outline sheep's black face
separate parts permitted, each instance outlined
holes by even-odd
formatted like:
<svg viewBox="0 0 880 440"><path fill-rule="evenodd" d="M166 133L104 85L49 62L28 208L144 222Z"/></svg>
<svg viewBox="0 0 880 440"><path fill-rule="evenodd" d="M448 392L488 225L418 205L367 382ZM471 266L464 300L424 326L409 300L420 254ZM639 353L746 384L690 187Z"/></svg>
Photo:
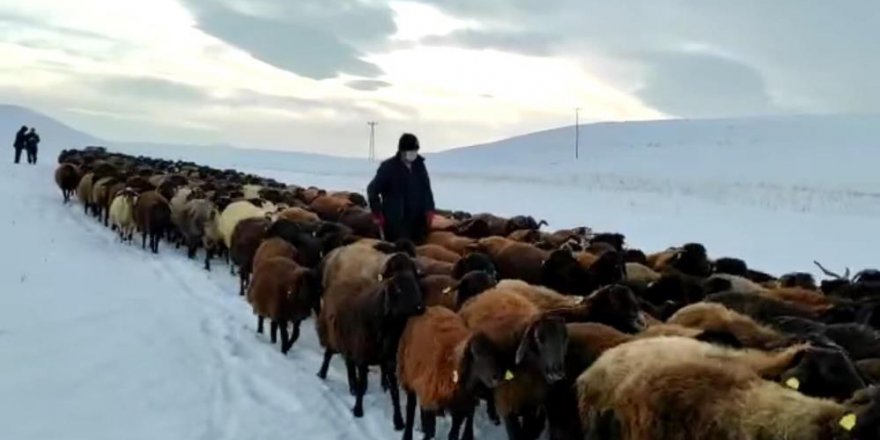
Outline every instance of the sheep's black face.
<svg viewBox="0 0 880 440"><path fill-rule="evenodd" d="M815 280L812 274L800 272L796 272L783 275L780 279L780 286L788 288L793 287L797 287L811 290L816 288Z"/></svg>
<svg viewBox="0 0 880 440"><path fill-rule="evenodd" d="M492 261L488 255L479 252L475 252L469 254L454 264L453 271L453 278L461 279L466 274L473 271L481 271L497 279L497 271Z"/></svg>
<svg viewBox="0 0 880 440"><path fill-rule="evenodd" d="M561 293L572 295L587 295L595 284L591 273L580 265L570 252L564 250L560 250L552 253L543 266L542 277L542 284Z"/></svg>
<svg viewBox="0 0 880 440"><path fill-rule="evenodd" d="M850 359L843 350L832 348L814 348L807 349L798 365L783 374L782 382L806 395L817 397L841 400L849 398L855 392L866 386Z"/></svg>
<svg viewBox="0 0 880 440"><path fill-rule="evenodd" d="M626 269L622 254L616 251L609 251L602 254L596 262L591 265L590 270L592 276L599 287L621 282L626 278Z"/></svg>
<svg viewBox="0 0 880 440"><path fill-rule="evenodd" d="M482 271L471 271L464 276L459 282L457 293L457 301L459 306L469 299L474 297L487 290L493 287L498 283L495 277Z"/></svg>
<svg viewBox="0 0 880 440"><path fill-rule="evenodd" d="M638 301L631 289L622 285L613 285L594 292L587 300L591 305L591 318L596 322L608 325L626 333L637 333L645 327L645 322L639 307Z"/></svg>
<svg viewBox="0 0 880 440"><path fill-rule="evenodd" d="M470 387L474 384L478 383L487 388L492 389L498 386L504 378L505 369L500 361L500 357L492 343L483 334L476 334L471 339L468 346L464 364L464 371L462 373L466 375L466 386Z"/></svg>
<svg viewBox="0 0 880 440"><path fill-rule="evenodd" d="M708 277L712 271L712 266L707 257L705 248L701 245L697 244L686 244L681 251L674 258L672 262L673 267L685 274L697 277Z"/></svg>
<svg viewBox="0 0 880 440"><path fill-rule="evenodd" d="M556 319L542 319L529 326L523 335L516 354L516 364L521 365L525 362L537 367L547 382L553 384L565 378L565 360L568 344L568 336L567 329L563 321Z"/></svg>
<svg viewBox="0 0 880 440"><path fill-rule="evenodd" d="M748 269L746 264L743 260L734 258L724 257L716 260L713 265L713 272L716 273L733 275L746 277Z"/></svg>
<svg viewBox="0 0 880 440"><path fill-rule="evenodd" d="M627 249L624 253L623 258L624 262L633 263L637 263L648 266L647 256L643 251L636 249Z"/></svg>
<svg viewBox="0 0 880 440"><path fill-rule="evenodd" d="M880 388L876 387L871 387L859 391L854 396L846 405L856 417L855 424L850 432L852 440L867 440L880 438Z"/></svg>
<svg viewBox="0 0 880 440"><path fill-rule="evenodd" d="M422 314L425 308L422 292L417 278L414 271L402 271L394 274L389 280L385 289L385 312L386 316L397 319L404 319Z"/></svg>

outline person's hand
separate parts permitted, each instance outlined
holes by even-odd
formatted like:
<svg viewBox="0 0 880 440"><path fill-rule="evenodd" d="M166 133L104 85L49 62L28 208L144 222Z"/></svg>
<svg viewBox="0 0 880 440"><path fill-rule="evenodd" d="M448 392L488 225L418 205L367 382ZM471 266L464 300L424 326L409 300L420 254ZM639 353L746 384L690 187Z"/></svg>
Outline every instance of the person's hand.
<svg viewBox="0 0 880 440"><path fill-rule="evenodd" d="M375 224L381 228L385 226L385 221L384 216L380 213L376 213L374 214L373 215L373 220Z"/></svg>
<svg viewBox="0 0 880 440"><path fill-rule="evenodd" d="M435 217L435 212L433 211L428 211L426 214L427 225L429 226L429 229L433 223L434 215Z"/></svg>

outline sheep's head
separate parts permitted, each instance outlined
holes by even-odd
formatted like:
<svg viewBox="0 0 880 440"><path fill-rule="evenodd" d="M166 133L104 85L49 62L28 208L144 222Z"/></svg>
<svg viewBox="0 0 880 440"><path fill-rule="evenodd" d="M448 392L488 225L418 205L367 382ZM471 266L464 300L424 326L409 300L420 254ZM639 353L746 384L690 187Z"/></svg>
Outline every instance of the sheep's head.
<svg viewBox="0 0 880 440"><path fill-rule="evenodd" d="M616 283L626 279L626 266L621 253L614 251L609 251L600 255L598 259L590 267L590 271L595 281L599 287Z"/></svg>
<svg viewBox="0 0 880 440"><path fill-rule="evenodd" d="M599 233L593 235L590 239L590 244L599 243L605 243L610 245L616 250L622 252L624 247L625 241L625 235L618 233Z"/></svg>
<svg viewBox="0 0 880 440"><path fill-rule="evenodd" d="M496 279L497 275L497 271L492 261L488 255L478 252L472 252L459 260L454 264L452 276L457 279L461 279L468 273L474 271L482 271Z"/></svg>
<svg viewBox="0 0 880 440"><path fill-rule="evenodd" d="M424 300L418 280L418 269L414 260L406 254L398 253L391 256L386 262L381 277L384 298L383 307L384 316L392 318L403 319L423 313L425 309Z"/></svg>
<svg viewBox="0 0 880 440"><path fill-rule="evenodd" d="M840 419L835 421L838 426L844 430L849 432L849 438L855 440L863 440L880 438L880 388L873 386L858 391L844 404L849 411Z"/></svg>
<svg viewBox="0 0 880 440"><path fill-rule="evenodd" d="M624 251L623 256L624 262L634 263L638 263L643 265L648 266L648 262L646 254L642 251L638 249L628 249Z"/></svg>
<svg viewBox="0 0 880 440"><path fill-rule="evenodd" d="M817 287L815 280L812 274L804 272L794 272L792 273L784 274L780 279L780 286L786 288L798 287L799 288L815 290Z"/></svg>
<svg viewBox="0 0 880 440"><path fill-rule="evenodd" d="M457 304L459 307L468 300L495 286L498 283L494 276L480 270L476 270L467 273L459 282L457 288Z"/></svg>
<svg viewBox="0 0 880 440"><path fill-rule="evenodd" d="M829 398L840 400L847 399L856 391L865 388L865 383L859 375L853 363L843 349L828 341L822 347L813 346L805 349L800 356L795 365L784 373L781 378L782 383L812 397Z"/></svg>
<svg viewBox="0 0 880 440"><path fill-rule="evenodd" d="M548 317L541 317L530 324L522 335L515 357L515 364L519 366L527 364L538 369L546 381L551 384L564 379L565 375L565 361L568 345L568 333L564 322L560 319Z"/></svg>
<svg viewBox="0 0 880 440"><path fill-rule="evenodd" d="M702 244L694 243L689 243L684 245L681 249L676 252L671 261L672 266L683 273L688 275L700 277L708 277L711 273L712 269L711 264L708 258L706 249Z"/></svg>
<svg viewBox="0 0 880 440"><path fill-rule="evenodd" d="M563 294L580 295L584 295L588 294L594 285L594 280L590 272L579 264L571 252L564 250L558 250L551 253L547 260L542 264L542 284Z"/></svg>
<svg viewBox="0 0 880 440"><path fill-rule="evenodd" d="M490 390L496 387L504 380L505 369L501 361L501 357L493 343L484 335L479 333L473 335L468 342L459 367L459 371L454 372L453 380L463 385L464 389L470 389L479 383Z"/></svg>
<svg viewBox="0 0 880 440"><path fill-rule="evenodd" d="M591 320L613 327L620 331L628 333L636 333L645 328L645 322L637 298L631 289L622 285L612 285L600 289L591 294L586 300L590 312Z"/></svg>
<svg viewBox="0 0 880 440"><path fill-rule="evenodd" d="M746 264L743 260L735 258L723 257L725 258L720 258L714 261L713 265L713 273L718 273L734 275L746 277L748 272L748 268Z"/></svg>

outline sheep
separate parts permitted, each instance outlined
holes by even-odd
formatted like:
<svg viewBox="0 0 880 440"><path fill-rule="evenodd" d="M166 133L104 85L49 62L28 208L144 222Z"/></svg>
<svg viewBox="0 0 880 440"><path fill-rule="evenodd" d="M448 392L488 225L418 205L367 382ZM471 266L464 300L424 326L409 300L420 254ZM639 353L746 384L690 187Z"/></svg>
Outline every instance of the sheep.
<svg viewBox="0 0 880 440"><path fill-rule="evenodd" d="M149 191L140 195L136 202L134 210L134 218L135 222L142 234L142 247L146 249L147 239L149 235L150 248L153 253L158 253L158 248L161 238L166 232L171 225L171 217L170 207L166 199L162 195L155 191Z"/></svg>
<svg viewBox="0 0 880 440"><path fill-rule="evenodd" d="M453 276L454 270L454 264L439 261L426 257L417 257L416 260L420 272L424 275L440 275Z"/></svg>
<svg viewBox="0 0 880 440"><path fill-rule="evenodd" d="M379 365L382 375L390 390L394 413L394 425L397 430L403 429L404 425L400 410L398 386L394 367L400 335L408 319L424 312L423 297L417 281L415 264L411 257L402 253L395 253L385 259L377 275L364 277L357 273L339 272L329 286L325 283L323 306L316 322L318 336L326 352L318 376L325 379L330 360L335 353L341 353L346 361L350 387L357 399L352 411L355 417L363 417L363 396L366 390L368 366ZM348 248L356 248L360 245L353 245Z"/></svg>
<svg viewBox="0 0 880 440"><path fill-rule="evenodd" d="M748 268L746 263L740 259L727 257L723 257L714 261L712 265L713 267L713 273L718 274L724 274L738 276L746 278L748 274Z"/></svg>
<svg viewBox="0 0 880 440"><path fill-rule="evenodd" d="M457 263L462 257L458 254L447 249L439 245L429 244L416 247L416 255L432 258L432 259L449 263Z"/></svg>
<svg viewBox="0 0 880 440"><path fill-rule="evenodd" d="M861 390L855 398L844 404L808 397L778 384L764 380L749 363L726 356L716 356L698 342L682 338L657 338L623 344L604 353L577 381L581 418L585 427L592 429L587 438L609 428L635 439L648 438L679 439L684 440L750 438L784 439L793 438L810 440L875 438L880 431L880 398L876 389Z"/></svg>
<svg viewBox="0 0 880 440"><path fill-rule="evenodd" d="M782 288L766 290L760 292L763 296L805 307L818 313L825 311L834 306L829 298L817 291L796 287L784 287Z"/></svg>
<svg viewBox="0 0 880 440"><path fill-rule="evenodd" d="M695 243L688 243L679 248L672 248L660 253L649 255L647 258L650 266L655 270L659 272L664 272L668 270L674 270L690 276L707 277L711 271L711 265L708 259L705 247L703 245Z"/></svg>
<svg viewBox="0 0 880 440"><path fill-rule="evenodd" d="M183 211L180 231L187 247L189 258L195 258L199 244L204 248L206 253L204 266L205 270L210 270L210 261L214 253L219 249L223 240L218 228L219 211L212 201L204 199L194 199L187 202Z"/></svg>
<svg viewBox="0 0 880 440"><path fill-rule="evenodd" d="M375 280L382 272L387 262L395 251L401 251L403 247L392 246L389 253L383 252L381 242L369 240L361 240L350 245L339 248L328 254L321 263L322 268L322 283L325 289L329 289L336 280L352 279Z"/></svg>
<svg viewBox="0 0 880 440"><path fill-rule="evenodd" d="M380 238L380 230L374 219L372 212L359 206L350 206L342 209L338 215L338 222L343 224L351 228L354 234L364 237L376 238Z"/></svg>
<svg viewBox="0 0 880 440"><path fill-rule="evenodd" d="M309 204L310 210L316 213L322 220L329 221L338 221L341 213L347 208L355 206L347 197L341 197L325 195L326 196L319 196Z"/></svg>
<svg viewBox="0 0 880 440"><path fill-rule="evenodd" d="M291 244L282 238L276 237L264 239L257 249L253 258L252 266L254 274L261 263L274 258L286 258L295 262L298 255L297 249Z"/></svg>
<svg viewBox="0 0 880 440"><path fill-rule="evenodd" d="M467 300L495 286L497 282L493 276L481 271L471 271L459 280L445 275L429 275L421 278L420 285L426 306L442 306L452 310L457 311Z"/></svg>
<svg viewBox="0 0 880 440"><path fill-rule="evenodd" d="M781 276L779 280L780 287L785 288L799 288L803 289L816 290L817 286L814 278L812 274L804 272L793 272Z"/></svg>
<svg viewBox="0 0 880 440"><path fill-rule="evenodd" d="M55 181L57 185L62 192L63 201L64 205L70 201L70 196L76 191L80 177L80 171L78 166L70 163L62 163L57 168L54 175Z"/></svg>
<svg viewBox="0 0 880 440"><path fill-rule="evenodd" d="M305 209L295 207L285 209L278 213L277 218L280 219L284 219L296 222L312 222L317 223L321 221L320 217L316 214Z"/></svg>
<svg viewBox="0 0 880 440"><path fill-rule="evenodd" d="M109 209L110 221L115 228L122 242L128 241L131 244L136 227L134 219L134 210L138 197L137 193L130 188L127 188L114 197Z"/></svg>
<svg viewBox="0 0 880 440"><path fill-rule="evenodd" d="M92 189L91 196L91 203L93 210L93 214L97 217L99 221L103 221L105 226L109 225L109 214L106 209L111 203L107 201L110 197L109 191L111 186L112 186L119 181L114 177L105 177L97 181L96 181Z"/></svg>
<svg viewBox="0 0 880 440"><path fill-rule="evenodd" d="M721 273L717 273L710 276L705 282L707 293L716 293L725 291L729 291L752 294L760 294L766 292L767 288L744 277Z"/></svg>
<svg viewBox="0 0 880 440"><path fill-rule="evenodd" d="M92 171L84 175L79 181L76 190L77 198L83 205L84 213L88 213L91 208L91 193L95 175Z"/></svg>
<svg viewBox="0 0 880 440"><path fill-rule="evenodd" d="M264 238L269 227L269 221L261 217L254 218L245 218L237 223L232 234L231 245L229 249L229 255L233 264L237 265L239 269L240 295L243 296L247 288L252 269L253 259L259 246Z"/></svg>
<svg viewBox="0 0 880 440"><path fill-rule="evenodd" d="M239 222L245 219L252 218L266 218L267 214L263 209L257 207L246 201L238 201L230 204L223 210L220 216L218 224L219 230L227 248L232 249L232 235L234 230Z"/></svg>
<svg viewBox="0 0 880 440"><path fill-rule="evenodd" d="M299 337L301 322L309 316L312 310L317 315L320 309L320 290L319 279L314 270L305 268L286 257L269 257L260 262L254 269L253 279L248 290L247 298L258 318L257 332L263 334L263 318L271 319L271 341L275 344L277 330L281 332L281 352L286 354ZM292 333L288 338L288 322L294 324Z"/></svg>
<svg viewBox="0 0 880 440"><path fill-rule="evenodd" d="M476 243L476 240L459 236L451 232L443 231L436 231L429 233L425 240L426 244L434 244L442 246L460 255L466 255L470 249L471 251Z"/></svg>
<svg viewBox="0 0 880 440"><path fill-rule="evenodd" d="M782 316L791 316L809 319L815 319L819 316L809 309L800 305L786 302L760 295L737 293L739 292L722 292L709 295L705 298L707 302L718 303L723 305L732 310L750 317L761 323L769 323L774 318Z"/></svg>
<svg viewBox="0 0 880 440"><path fill-rule="evenodd" d="M626 278L627 281L639 284L647 285L660 279L661 275L650 268L640 263L626 262L625 264Z"/></svg>
<svg viewBox="0 0 880 440"><path fill-rule="evenodd" d="M785 344L787 340L786 336L769 327L755 322L752 318L729 309L720 304L708 303L701 302L684 307L673 314L666 322L670 324L675 324L708 331L726 332L735 336L745 347L763 349L775 349Z"/></svg>
<svg viewBox="0 0 880 440"><path fill-rule="evenodd" d="M296 258L297 262L305 266L313 268L317 268L323 255L322 246L320 239L310 232L300 227L299 224L282 219L272 223L266 232L265 238L277 237L283 239L292 245L297 249L297 254Z"/></svg>
<svg viewBox="0 0 880 440"><path fill-rule="evenodd" d="M473 252L464 256L453 265L452 270L452 276L457 279L461 279L466 274L472 271L482 271L490 275L494 278L497 278L497 269L489 256L479 252Z"/></svg>
<svg viewBox="0 0 880 440"><path fill-rule="evenodd" d="M501 357L511 369L510 374L506 374L506 381L498 386L493 393L493 398L503 419L510 438L519 438L530 435L529 431L535 427L537 415L549 386L563 378L564 374L564 360L568 337L564 323L560 320L542 314L537 306L509 289L499 286L483 293L466 302L459 312L467 325L473 332L485 334L498 349Z"/></svg>
<svg viewBox="0 0 880 440"><path fill-rule="evenodd" d="M248 199L260 199L260 191L264 188L260 185L251 184L247 184L242 186L243 198Z"/></svg>
<svg viewBox="0 0 880 440"><path fill-rule="evenodd" d="M458 439L462 423L465 423L463 439L472 440L474 408L476 404L475 394L479 385L492 391L503 379L505 371L491 341L483 335L471 331L460 316L445 307L427 307L424 314L409 320L401 336L397 355L398 377L407 397L405 428L403 436L404 440L412 439L416 402L420 405L425 439L434 438L434 418L436 413L446 410L451 411L453 420L449 438Z"/></svg>

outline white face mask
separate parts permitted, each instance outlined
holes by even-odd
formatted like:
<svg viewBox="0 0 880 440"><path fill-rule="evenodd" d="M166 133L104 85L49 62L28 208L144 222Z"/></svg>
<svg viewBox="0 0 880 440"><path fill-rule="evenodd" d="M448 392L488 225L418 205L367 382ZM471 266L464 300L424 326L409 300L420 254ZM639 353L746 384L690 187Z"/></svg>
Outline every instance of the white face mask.
<svg viewBox="0 0 880 440"><path fill-rule="evenodd" d="M404 154L404 160L405 160L410 163L415 161L418 157L418 152L416 151L406 151Z"/></svg>

